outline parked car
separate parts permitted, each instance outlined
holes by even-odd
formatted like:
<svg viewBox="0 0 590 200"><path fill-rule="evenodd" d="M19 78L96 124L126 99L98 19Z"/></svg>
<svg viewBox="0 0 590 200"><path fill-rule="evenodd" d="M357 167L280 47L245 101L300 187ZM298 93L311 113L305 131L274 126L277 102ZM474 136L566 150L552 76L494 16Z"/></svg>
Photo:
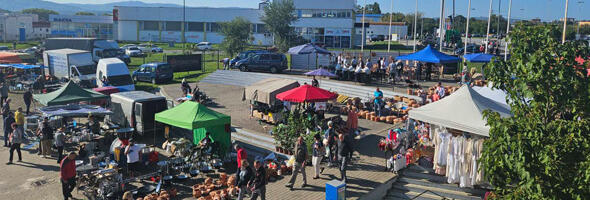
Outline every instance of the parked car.
<svg viewBox="0 0 590 200"><path fill-rule="evenodd" d="M138 47L143 53L149 52L156 53L162 53L163 51L164 50L156 45L152 44L139 44Z"/></svg>
<svg viewBox="0 0 590 200"><path fill-rule="evenodd" d="M144 135L150 132L154 134L156 130L162 130L163 128L162 123L155 123L154 118L155 114L163 111L169 108L169 105L173 104L173 102L166 100L166 97L157 95L143 91L131 91L129 92L122 92L111 94L111 109L113 114L109 116L110 120L123 128L129 127L134 129L135 132L140 135Z"/></svg>
<svg viewBox="0 0 590 200"><path fill-rule="evenodd" d="M6 51L11 50L6 46L0 46L0 51Z"/></svg>
<svg viewBox="0 0 590 200"><path fill-rule="evenodd" d="M138 47L134 46L132 47L130 47L125 50L125 54L131 57L137 57L142 55L142 52Z"/></svg>
<svg viewBox="0 0 590 200"><path fill-rule="evenodd" d="M213 49L212 46L213 45L209 42L201 42L197 44L196 47L197 48L200 50L209 50Z"/></svg>
<svg viewBox="0 0 590 200"><path fill-rule="evenodd" d="M371 41L384 41L385 39L384 35L372 35L370 38Z"/></svg>
<svg viewBox="0 0 590 200"><path fill-rule="evenodd" d="M140 81L150 82L154 84L161 82L167 82L173 80L173 71L171 66L167 63L147 63L149 64L144 64L139 67L139 69L133 72L132 77L135 82Z"/></svg>
<svg viewBox="0 0 590 200"><path fill-rule="evenodd" d="M132 44L127 44L120 47L120 48L124 50L125 50L131 47L135 47L138 45Z"/></svg>
<svg viewBox="0 0 590 200"><path fill-rule="evenodd" d="M272 53L259 53L255 55L239 61L236 63L236 67L243 71L269 71L272 73L278 73L283 70L287 69L287 60L286 56L282 54Z"/></svg>
<svg viewBox="0 0 590 200"><path fill-rule="evenodd" d="M231 60L230 61L230 67L235 67L235 65L238 61L242 60L259 53L270 53L269 51L265 50L248 50L250 51L245 51L240 53L234 58Z"/></svg>

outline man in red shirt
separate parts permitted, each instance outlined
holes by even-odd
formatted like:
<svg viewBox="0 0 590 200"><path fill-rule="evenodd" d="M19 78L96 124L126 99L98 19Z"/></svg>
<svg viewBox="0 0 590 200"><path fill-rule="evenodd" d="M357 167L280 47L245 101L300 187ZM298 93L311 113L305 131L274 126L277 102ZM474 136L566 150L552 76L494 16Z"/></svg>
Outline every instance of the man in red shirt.
<svg viewBox="0 0 590 200"><path fill-rule="evenodd" d="M77 156L75 152L71 152L70 154L61 161L60 168L60 174L62 186L62 190L63 194L65 200L67 200L72 197L71 193L73 190L76 184L75 185L76 169L75 160L76 156Z"/></svg>
<svg viewBox="0 0 590 200"><path fill-rule="evenodd" d="M234 143L234 149L236 150L237 154L237 169L238 169L236 173L236 177L239 176L239 170L241 166L241 163L242 159L247 159L247 154L245 150L236 143L235 145Z"/></svg>

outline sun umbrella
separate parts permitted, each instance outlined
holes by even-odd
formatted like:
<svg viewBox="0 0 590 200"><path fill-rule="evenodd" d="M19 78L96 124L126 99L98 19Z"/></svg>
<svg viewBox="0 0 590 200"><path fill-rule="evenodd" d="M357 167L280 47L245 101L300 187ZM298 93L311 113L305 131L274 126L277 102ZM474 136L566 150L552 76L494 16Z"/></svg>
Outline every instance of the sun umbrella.
<svg viewBox="0 0 590 200"><path fill-rule="evenodd" d="M320 88L314 87L310 85L304 85L297 88L278 94L277 94L276 98L283 101L302 103L303 102L322 102L337 98L337 94L331 92Z"/></svg>
<svg viewBox="0 0 590 200"><path fill-rule="evenodd" d="M319 69L305 73L305 75L313 76L317 76L332 77L336 77L336 75L322 68Z"/></svg>
<svg viewBox="0 0 590 200"><path fill-rule="evenodd" d="M428 45L428 46L421 50L412 54L400 56L396 57L397 60L407 60L423 62L436 63L444 64L447 63L456 63L460 61L461 60L457 57L451 56L440 52Z"/></svg>

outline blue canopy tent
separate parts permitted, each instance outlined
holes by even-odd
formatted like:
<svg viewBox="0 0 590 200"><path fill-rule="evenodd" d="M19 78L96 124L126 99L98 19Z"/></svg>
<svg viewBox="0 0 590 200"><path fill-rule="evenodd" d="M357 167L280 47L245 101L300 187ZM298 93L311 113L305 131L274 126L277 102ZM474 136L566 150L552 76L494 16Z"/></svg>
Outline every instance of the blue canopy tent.
<svg viewBox="0 0 590 200"><path fill-rule="evenodd" d="M449 63L456 63L460 61L461 60L457 57L451 56L440 52L428 45L427 47L419 51L412 54L405 55L396 57L397 60L407 60L423 62L434 63L442 64Z"/></svg>
<svg viewBox="0 0 590 200"><path fill-rule="evenodd" d="M479 53L471 53L473 54L468 54L463 56L467 61L475 63L486 63L491 62L491 59L496 56L491 54Z"/></svg>
<svg viewBox="0 0 590 200"><path fill-rule="evenodd" d="M316 70L317 68L317 54L330 54L330 51L327 50L311 43L306 43L308 44L305 44L289 48L288 53L287 51L288 54L297 55L308 55L308 71L309 69L309 55L311 54L315 54L316 64Z"/></svg>
<svg viewBox="0 0 590 200"><path fill-rule="evenodd" d="M42 65L34 65L18 64L1 64L0 67L10 67L20 69L29 69L42 68L40 69L46 68Z"/></svg>

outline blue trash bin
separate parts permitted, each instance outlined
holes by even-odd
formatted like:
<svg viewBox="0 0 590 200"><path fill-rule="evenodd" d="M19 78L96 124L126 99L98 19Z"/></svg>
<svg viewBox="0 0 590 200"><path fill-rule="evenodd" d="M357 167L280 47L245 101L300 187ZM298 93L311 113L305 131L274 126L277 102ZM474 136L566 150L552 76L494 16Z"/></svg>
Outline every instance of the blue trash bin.
<svg viewBox="0 0 590 200"><path fill-rule="evenodd" d="M326 200L345 200L346 196L345 197L346 191L346 185L344 182L337 180L333 180L328 182L327 181L325 188L326 188L326 192L325 197L326 195Z"/></svg>

